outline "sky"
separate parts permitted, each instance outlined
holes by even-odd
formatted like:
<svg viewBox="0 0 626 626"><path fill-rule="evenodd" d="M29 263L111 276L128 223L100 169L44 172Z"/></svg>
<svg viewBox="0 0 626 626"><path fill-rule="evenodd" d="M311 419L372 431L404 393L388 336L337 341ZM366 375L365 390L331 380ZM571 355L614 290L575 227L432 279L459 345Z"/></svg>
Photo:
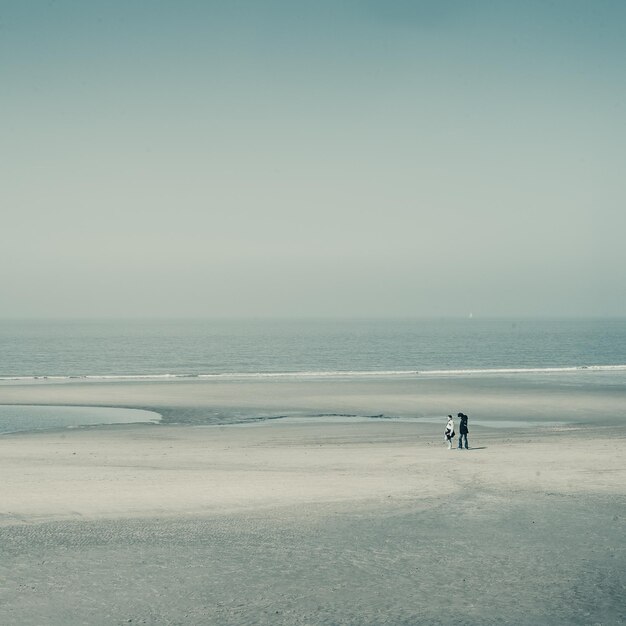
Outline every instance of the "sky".
<svg viewBox="0 0 626 626"><path fill-rule="evenodd" d="M0 0L0 207L0 317L277 317L568 316L626 316L626 184L626 2L605 0L263 0L48 0Z"/></svg>

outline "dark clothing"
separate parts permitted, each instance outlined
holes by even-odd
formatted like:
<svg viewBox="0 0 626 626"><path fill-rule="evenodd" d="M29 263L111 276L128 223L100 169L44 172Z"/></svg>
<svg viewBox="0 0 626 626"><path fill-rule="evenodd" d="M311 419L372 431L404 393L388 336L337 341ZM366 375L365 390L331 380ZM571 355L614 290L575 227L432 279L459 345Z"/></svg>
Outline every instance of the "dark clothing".
<svg viewBox="0 0 626 626"><path fill-rule="evenodd" d="M465 441L465 449L468 449L468 440L467 436L469 431L468 428L468 416L461 413L460 419L458 447L460 450L463 446L463 438Z"/></svg>

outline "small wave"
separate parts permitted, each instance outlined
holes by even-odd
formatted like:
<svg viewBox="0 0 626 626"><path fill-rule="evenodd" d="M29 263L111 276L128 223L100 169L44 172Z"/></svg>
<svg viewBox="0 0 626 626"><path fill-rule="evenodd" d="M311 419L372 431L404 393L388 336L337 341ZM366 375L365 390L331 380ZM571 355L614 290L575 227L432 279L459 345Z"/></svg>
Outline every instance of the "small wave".
<svg viewBox="0 0 626 626"><path fill-rule="evenodd" d="M626 365L585 365L581 366L559 367L510 368L484 368L445 370L431 370L418 372L424 375L440 375L444 376L451 375L494 374L515 374L538 373L563 373L585 371L626 371Z"/></svg>
<svg viewBox="0 0 626 626"><path fill-rule="evenodd" d="M590 372L615 372L626 371L626 364L618 365L587 365L564 367L502 368L476 368L425 370L379 370L353 371L345 370L274 372L233 372L211 373L113 374L93 375L42 375L32 376L28 375L0 376L1 382L23 382L50 381L54 382L75 381L137 381L188 380L251 380L274 379L347 379L426 377L441 377L495 375L570 373L585 371Z"/></svg>

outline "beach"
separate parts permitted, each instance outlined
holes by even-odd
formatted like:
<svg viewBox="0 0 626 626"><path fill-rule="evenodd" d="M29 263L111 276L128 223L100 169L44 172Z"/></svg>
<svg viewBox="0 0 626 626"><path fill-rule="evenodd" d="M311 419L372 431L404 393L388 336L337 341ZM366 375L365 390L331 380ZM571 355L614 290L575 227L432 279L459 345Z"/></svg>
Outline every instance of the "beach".
<svg viewBox="0 0 626 626"><path fill-rule="evenodd" d="M2 1L0 13L0 60L3 110L0 347L0 626L626 626L626 186L623 179L626 138L626 1L351 0L285 1Z"/></svg>
<svg viewBox="0 0 626 626"><path fill-rule="evenodd" d="M180 412L188 421L100 426L7 434L0 437L2 581L0 596L0 622L7 624L497 624L624 624L626 474L625 429L612 405L595 407L608 419L585 420L578 414L557 422L558 393L535 424L515 424L517 413L473 422L470 414L470 450L446 450L442 424L433 419L369 418L354 414L306 415L231 424L196 423L201 406L226 403L220 385L188 385L176 384L6 386L5 397L14 402L84 402L86 396L120 406L174 406L186 396L197 410ZM336 384L345 390L342 409L387 407L381 384L369 382L376 403L358 386L333 382L315 388L303 404L314 405L311 396L331 398ZM475 405L483 393L480 384L448 383L449 391L476 388ZM243 404L254 391L238 383L229 387ZM409 400L394 388L398 414ZM541 394L527 397L528 404L536 405ZM270 385L266 395L281 400Z"/></svg>

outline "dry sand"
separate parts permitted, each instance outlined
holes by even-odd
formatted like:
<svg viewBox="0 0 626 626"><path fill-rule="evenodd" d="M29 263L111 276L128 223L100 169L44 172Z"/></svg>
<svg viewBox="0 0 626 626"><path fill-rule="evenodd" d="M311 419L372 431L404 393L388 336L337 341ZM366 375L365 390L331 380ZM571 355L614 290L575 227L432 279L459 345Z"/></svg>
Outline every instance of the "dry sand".
<svg viewBox="0 0 626 626"><path fill-rule="evenodd" d="M620 426L543 428L539 430L471 428L469 451L446 450L438 424L396 422L283 422L279 420L251 426L127 425L0 436L0 549L0 624L621 624L626 622L626 536L624 522L626 495L626 434Z"/></svg>

